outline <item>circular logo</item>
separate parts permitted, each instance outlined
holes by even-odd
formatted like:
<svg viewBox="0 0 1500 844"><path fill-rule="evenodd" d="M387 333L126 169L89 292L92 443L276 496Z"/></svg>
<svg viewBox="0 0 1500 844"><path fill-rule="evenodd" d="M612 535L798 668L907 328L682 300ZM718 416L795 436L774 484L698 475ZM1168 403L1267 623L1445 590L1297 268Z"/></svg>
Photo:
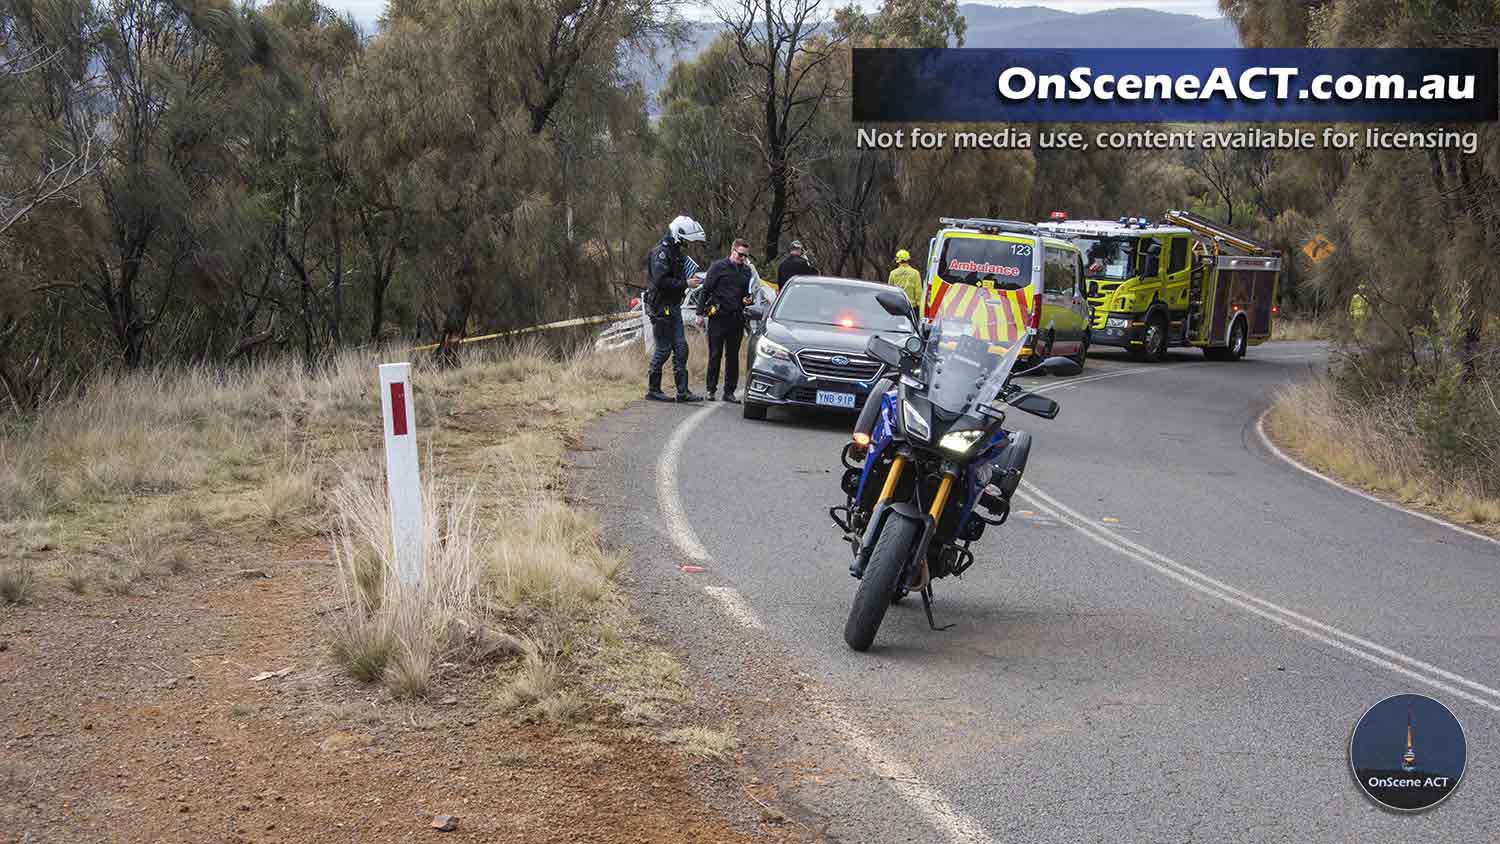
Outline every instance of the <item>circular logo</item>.
<svg viewBox="0 0 1500 844"><path fill-rule="evenodd" d="M1440 702L1421 694L1404 694L1385 698L1369 709L1354 728L1350 743L1350 763L1359 786L1372 800L1390 809L1407 812L1425 810L1443 801L1457 788L1466 767L1466 741L1463 729L1451 711Z"/></svg>
<svg viewBox="0 0 1500 844"><path fill-rule="evenodd" d="M850 359L848 357L841 355L836 355L831 357L830 362L835 365L840 366L846 366L850 363Z"/></svg>

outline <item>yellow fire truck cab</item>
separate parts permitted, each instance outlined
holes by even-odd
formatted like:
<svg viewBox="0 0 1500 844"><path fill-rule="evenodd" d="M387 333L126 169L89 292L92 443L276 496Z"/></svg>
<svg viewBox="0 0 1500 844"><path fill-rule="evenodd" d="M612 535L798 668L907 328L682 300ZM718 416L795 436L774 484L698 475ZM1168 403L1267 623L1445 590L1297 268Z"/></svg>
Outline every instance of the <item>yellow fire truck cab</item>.
<svg viewBox="0 0 1500 844"><path fill-rule="evenodd" d="M1169 347L1199 346L1210 360L1237 360L1248 348L1270 338L1276 307L1282 255L1250 238L1188 211L1168 211L1160 224L1141 218L1122 217L1115 221L1089 220L1068 221L1059 214L1037 227L1054 236L1070 239L1084 254L1088 298L1093 310L1089 341L1093 345L1122 347L1140 360L1164 359Z"/></svg>

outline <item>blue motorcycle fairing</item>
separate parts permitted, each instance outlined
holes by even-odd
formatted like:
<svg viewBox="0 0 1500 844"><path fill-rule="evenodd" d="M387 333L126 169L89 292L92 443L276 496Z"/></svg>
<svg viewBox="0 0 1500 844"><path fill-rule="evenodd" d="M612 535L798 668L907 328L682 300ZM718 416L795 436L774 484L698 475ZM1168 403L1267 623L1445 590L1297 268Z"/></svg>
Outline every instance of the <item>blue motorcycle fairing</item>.
<svg viewBox="0 0 1500 844"><path fill-rule="evenodd" d="M1009 443L1009 432L1001 428L995 434L988 445L966 469L964 475L966 493L955 535L962 535L972 515L973 510L983 491L984 485L979 482L974 472L969 471L969 467L994 460Z"/></svg>
<svg viewBox="0 0 1500 844"><path fill-rule="evenodd" d="M879 461L886 448L895 437L895 415L897 408L897 393L893 390L881 397L881 406L879 415L871 433L871 440L856 496L856 501L863 500L865 485L873 468ZM867 400L875 400L873 396Z"/></svg>

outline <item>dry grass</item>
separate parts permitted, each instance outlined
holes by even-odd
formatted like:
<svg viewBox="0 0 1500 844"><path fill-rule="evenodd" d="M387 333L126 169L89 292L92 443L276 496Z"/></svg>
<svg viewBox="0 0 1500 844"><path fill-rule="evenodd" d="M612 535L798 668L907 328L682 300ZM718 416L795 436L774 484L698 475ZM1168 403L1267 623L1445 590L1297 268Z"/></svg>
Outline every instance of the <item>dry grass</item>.
<svg viewBox="0 0 1500 844"><path fill-rule="evenodd" d="M192 560L183 547L216 528L250 519L314 529L327 464L350 442L344 431L366 427L377 386L373 355L349 353L313 374L293 361L221 373L205 368L130 373L98 379L74 398L59 401L31 417L0 419L0 538L31 522L53 524L53 541L66 555L39 570L43 585L50 579L75 592L95 579L109 591L127 591L156 576L187 570Z"/></svg>
<svg viewBox="0 0 1500 844"><path fill-rule="evenodd" d="M365 682L381 681L398 698L424 698L431 687L435 667L463 646L463 636L455 634L454 622L472 615L484 600L482 563L476 553L478 547L471 496L442 491L430 482L425 490L422 557L426 563L421 581L412 585L402 583L392 542L388 499L378 481L377 455L366 455L364 472L351 473L333 496L339 520L334 545L343 612L333 634L332 653L337 663L350 675Z"/></svg>
<svg viewBox="0 0 1500 844"><path fill-rule="evenodd" d="M28 604L34 599L36 591L36 575L31 564L24 561L2 561L0 565L0 603L12 605Z"/></svg>
<svg viewBox="0 0 1500 844"><path fill-rule="evenodd" d="M1332 336L1332 329L1326 320L1303 319L1292 317L1279 317L1273 323L1271 340L1303 341L1322 340L1329 340Z"/></svg>
<svg viewBox="0 0 1500 844"><path fill-rule="evenodd" d="M738 746L738 741L732 736L722 732L703 727L687 727L670 730L662 736L663 740L677 747L684 752L704 758L722 761L731 757Z"/></svg>
<svg viewBox="0 0 1500 844"><path fill-rule="evenodd" d="M347 675L404 699L427 697L447 672L500 662L500 701L525 718L566 724L580 715L585 682L634 725L657 725L686 692L680 668L670 656L647 645L612 588L620 561L606 551L597 520L565 501L567 449L590 420L641 397L646 367L639 347L608 353L551 354L537 343L469 349L463 367L439 372L418 361L415 397L425 490L424 581L403 589L395 572L379 447L377 354L350 352L313 373L292 362L226 373L201 370L143 373L100 380L78 398L58 403L31 419L0 419L0 542L26 551L27 585L11 590L29 601L48 588L129 593L148 588L152 580L193 566L223 527L250 524L331 537L340 597L329 632L331 660ZM706 353L702 335L692 335L691 382L701 391ZM21 583L21 559L1 552L5 582Z"/></svg>
<svg viewBox="0 0 1500 844"><path fill-rule="evenodd" d="M1322 380L1285 388L1265 418L1266 433L1283 448L1303 462L1338 479L1411 506L1422 508L1461 522L1493 529L1500 524L1500 500L1486 494L1477 474L1436 470L1423 458L1426 453L1406 402L1393 401L1377 406L1357 405L1341 397L1331 382Z"/></svg>
<svg viewBox="0 0 1500 844"><path fill-rule="evenodd" d="M340 580L345 610L333 638L335 659L352 677L380 682L398 696L423 697L442 665L465 665L521 656L500 696L502 704L527 716L565 723L576 715L581 701L561 683L560 664L588 645L601 618L610 616L611 580L620 562L605 551L597 520L566 502L566 444L590 419L640 396L642 363L638 349L608 354L579 353L556 358L527 345L473 358L458 370L426 374L421 382L434 406L419 406L419 429L424 414L439 421L425 442L424 474L466 478L464 494L432 488L425 495L427 576L420 591L396 589L384 495L380 491L382 469L372 455L360 473L350 475L334 495ZM496 427L504 438L493 442Z"/></svg>

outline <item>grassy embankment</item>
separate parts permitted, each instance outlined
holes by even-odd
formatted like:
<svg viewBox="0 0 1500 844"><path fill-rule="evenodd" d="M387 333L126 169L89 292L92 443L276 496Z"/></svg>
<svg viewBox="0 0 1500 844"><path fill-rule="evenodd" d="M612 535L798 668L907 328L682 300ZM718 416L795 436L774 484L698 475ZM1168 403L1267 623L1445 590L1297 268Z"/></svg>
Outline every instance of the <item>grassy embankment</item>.
<svg viewBox="0 0 1500 844"><path fill-rule="evenodd" d="M420 365L413 377L426 489L426 581L420 590L402 590L393 576L381 450L376 355L349 353L312 374L289 362L229 373L198 370L135 374L97 381L79 398L59 402L33 417L0 421L0 613L84 595L150 592L192 572L203 552L202 536L238 531L324 547L334 563L341 597L321 644L340 670L404 698L422 698L449 672L481 664L500 664L498 695L523 715L565 722L578 709L575 674L605 693L631 723L652 724L683 691L679 668L669 655L644 645L611 582L620 562L606 550L595 518L567 499L566 454L588 421L640 397L645 376L641 350L551 356L535 345L472 351L462 368L442 372ZM691 358L701 388L704 349L698 341ZM716 756L725 740L688 742Z"/></svg>
<svg viewBox="0 0 1500 844"><path fill-rule="evenodd" d="M1494 381L1468 384L1442 383L1412 396L1395 392L1357 397L1328 377L1284 389L1264 419L1267 433L1284 450L1319 471L1392 500L1500 534L1500 389Z"/></svg>

